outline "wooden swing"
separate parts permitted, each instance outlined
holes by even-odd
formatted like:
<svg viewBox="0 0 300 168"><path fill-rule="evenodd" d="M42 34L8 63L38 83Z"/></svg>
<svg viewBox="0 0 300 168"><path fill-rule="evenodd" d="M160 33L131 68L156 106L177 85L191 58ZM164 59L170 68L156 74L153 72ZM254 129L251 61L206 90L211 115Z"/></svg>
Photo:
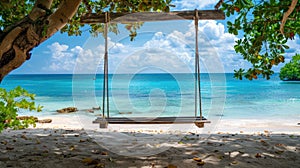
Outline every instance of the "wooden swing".
<svg viewBox="0 0 300 168"><path fill-rule="evenodd" d="M95 14L90 14L81 18L81 23L87 23L91 24L96 23L105 23L105 27L104 31L105 41L104 68L103 92L102 111L102 118L98 118L92 123L100 123L100 128L106 128L108 123L111 124L183 124L194 123L198 128L203 128L205 123L211 123L203 116L202 111L201 89L200 80L200 71L198 41L198 19L207 20L222 20L226 18L223 12L218 10L210 10L198 11L197 9L193 11L181 11L164 13L164 14L156 12L143 12L138 15L129 15L129 17L120 17L126 15L126 13L116 14L108 14L107 12L99 15ZM176 117L158 117L154 118L148 117L132 117L128 118L124 117L110 117L109 109L109 105L108 72L108 25L110 22L125 23L134 22L157 21L174 20L184 19L194 20L195 30L195 96L195 107L194 111L196 116ZM198 105L199 107L199 117L198 114ZM174 15L179 16L181 17L174 17Z"/></svg>

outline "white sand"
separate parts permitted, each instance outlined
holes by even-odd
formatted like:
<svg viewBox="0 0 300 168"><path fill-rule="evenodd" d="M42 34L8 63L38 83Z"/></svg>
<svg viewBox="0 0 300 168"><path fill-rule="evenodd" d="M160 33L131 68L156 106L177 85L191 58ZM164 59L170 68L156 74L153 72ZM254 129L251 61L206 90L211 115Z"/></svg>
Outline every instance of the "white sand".
<svg viewBox="0 0 300 168"><path fill-rule="evenodd" d="M53 119L52 124L37 124L37 128L31 128L24 130L6 130L0 134L0 167L98 167L170 167L174 166L181 167L198 167L204 163L203 167L300 167L300 130L297 119L271 121L273 120L222 120L216 123L207 124L202 130L191 124L163 125L109 125L109 129L100 129L98 124L92 124L92 119L85 117L78 118L77 114L67 114L44 117ZM197 162L192 158L199 158L204 162Z"/></svg>

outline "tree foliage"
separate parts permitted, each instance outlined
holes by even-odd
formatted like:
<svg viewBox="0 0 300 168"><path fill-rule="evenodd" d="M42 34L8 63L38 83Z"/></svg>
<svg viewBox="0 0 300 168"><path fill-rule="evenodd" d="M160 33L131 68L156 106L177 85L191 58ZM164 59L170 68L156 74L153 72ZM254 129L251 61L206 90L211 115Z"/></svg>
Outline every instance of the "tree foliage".
<svg viewBox="0 0 300 168"><path fill-rule="evenodd" d="M298 80L296 81L300 81L300 54L296 54L289 63L286 63L284 67L281 68L280 72L280 76L279 76L281 80L293 81Z"/></svg>
<svg viewBox="0 0 300 168"><path fill-rule="evenodd" d="M168 12L173 5L171 3L172 0L154 0L150 1L146 0L126 0L128 1L120 0L95 0L97 1L89 0L83 0L79 6L76 13L60 31L68 33L68 35L81 35L83 30L84 25L80 23L80 17L85 14L92 13L115 12L115 13L126 12L132 12L155 11L163 11ZM24 1L14 0L8 1L0 1L0 31L2 31L19 21L28 15L32 10L37 0L28 0ZM91 24L89 30L89 32L96 36L104 31L104 24ZM48 15L54 13L59 7L61 0L53 0L53 2L50 9L47 9ZM111 24L110 31L117 33L117 24ZM127 26L128 30L133 33L136 27L134 23L132 26Z"/></svg>
<svg viewBox="0 0 300 168"><path fill-rule="evenodd" d="M251 80L253 79L257 79L258 75L261 75L268 80L273 73L272 67L284 62L284 53L290 47L286 44L288 40L294 40L295 36L300 34L300 2L298 2L292 12L288 17L284 26L283 32L280 31L284 14L289 10L292 0L271 0L267 1L259 0L229 0L222 4L222 10L224 10L227 17L231 16L235 17L234 21L227 21L228 32L242 37L236 41L236 45L234 47L235 51L243 56L243 58L252 64L252 67L247 70L243 69L235 70L235 77L239 79L245 77Z"/></svg>
<svg viewBox="0 0 300 168"><path fill-rule="evenodd" d="M171 0L118 0L27 0L23 1L13 0L1 0L0 5L0 81L10 72L22 65L27 60L31 59L31 50L46 40L58 31L65 32L69 35L81 35L83 30L88 30L92 35L96 36L104 31L104 24L99 24L85 25L80 23L80 18L84 15L88 15L89 13L118 12L128 12L155 11L169 11L172 6ZM126 26L130 33L131 40L137 35L136 31L142 24L132 24ZM110 24L109 31L118 33L118 29L117 24Z"/></svg>
<svg viewBox="0 0 300 168"><path fill-rule="evenodd" d="M34 118L32 118L26 119L21 121L17 119L18 114L17 113L20 109L32 111L33 110L38 111L38 112L42 110L42 106L36 106L34 100L35 95L29 93L24 89L20 87L16 87L16 88L9 91L4 90L6 89L0 88L0 132L4 129L8 128L19 129L26 128L30 125L34 125L35 127L35 122Z"/></svg>

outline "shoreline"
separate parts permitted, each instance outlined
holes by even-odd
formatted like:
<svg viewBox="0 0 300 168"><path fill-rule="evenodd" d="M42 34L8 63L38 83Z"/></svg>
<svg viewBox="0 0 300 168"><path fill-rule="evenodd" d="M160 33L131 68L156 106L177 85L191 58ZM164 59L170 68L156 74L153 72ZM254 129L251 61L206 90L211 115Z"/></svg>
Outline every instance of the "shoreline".
<svg viewBox="0 0 300 168"><path fill-rule="evenodd" d="M251 134L259 132L263 132L267 130L274 133L283 133L300 135L300 119L295 118L291 119L283 118L275 120L271 119L227 119L221 118L212 120L210 121L213 123L207 124L206 123L204 129L199 129L192 124L109 124L109 129L120 129L124 130L126 129L130 130L139 129L155 129L159 130L163 128L163 127L170 128L175 131L180 131L181 129L184 131L189 130L196 131L200 131L203 133L216 133L220 132L227 133L225 132L234 133L238 133L242 132L246 133ZM97 118L97 117L86 116L82 115L78 115L75 113L71 114L59 114L55 115L39 116L39 119L52 119L52 123L37 123L37 128L60 128L83 129L94 129L101 130L98 124L94 124L91 122Z"/></svg>

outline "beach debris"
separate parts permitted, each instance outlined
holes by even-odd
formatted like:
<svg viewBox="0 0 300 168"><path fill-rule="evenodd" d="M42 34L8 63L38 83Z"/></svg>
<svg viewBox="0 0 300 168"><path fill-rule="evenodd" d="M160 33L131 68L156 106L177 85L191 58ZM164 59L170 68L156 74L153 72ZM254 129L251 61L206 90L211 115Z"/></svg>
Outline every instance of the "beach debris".
<svg viewBox="0 0 300 168"><path fill-rule="evenodd" d="M38 118L34 116L17 116L16 119L19 120L25 120L34 119L36 123L37 121L38 123Z"/></svg>
<svg viewBox="0 0 300 168"><path fill-rule="evenodd" d="M255 156L257 158L261 158L262 156L260 153L256 153Z"/></svg>
<svg viewBox="0 0 300 168"><path fill-rule="evenodd" d="M101 161L99 159L85 158L82 160L82 162L87 164L88 165L95 165L95 167L100 168L104 167L105 166L103 162L102 164Z"/></svg>
<svg viewBox="0 0 300 168"><path fill-rule="evenodd" d="M101 155L108 155L108 152L101 152Z"/></svg>
<svg viewBox="0 0 300 168"><path fill-rule="evenodd" d="M177 166L172 164L170 164L166 167L164 168L177 168Z"/></svg>
<svg viewBox="0 0 300 168"><path fill-rule="evenodd" d="M180 141L179 140L178 144L184 144L184 142Z"/></svg>
<svg viewBox="0 0 300 168"><path fill-rule="evenodd" d="M189 134L194 135L196 134L192 132L188 132Z"/></svg>
<svg viewBox="0 0 300 168"><path fill-rule="evenodd" d="M276 150L275 153L280 155L281 154L285 151L281 150Z"/></svg>
<svg viewBox="0 0 300 168"><path fill-rule="evenodd" d="M213 145L213 143L211 142L207 142L207 145Z"/></svg>
<svg viewBox="0 0 300 168"><path fill-rule="evenodd" d="M94 110L92 109L87 109L86 111L90 113L94 113Z"/></svg>
<svg viewBox="0 0 300 168"><path fill-rule="evenodd" d="M119 112L119 114L132 114L132 112Z"/></svg>
<svg viewBox="0 0 300 168"><path fill-rule="evenodd" d="M62 108L64 109L55 110L59 113L70 113L78 111L79 110L75 107L66 107L68 108Z"/></svg>
<svg viewBox="0 0 300 168"><path fill-rule="evenodd" d="M100 151L98 150L92 150L91 152L94 154L100 154Z"/></svg>
<svg viewBox="0 0 300 168"><path fill-rule="evenodd" d="M13 150L15 148L11 146L7 146L6 149L7 150Z"/></svg>
<svg viewBox="0 0 300 168"><path fill-rule="evenodd" d="M100 105L99 107L92 107L92 110L101 110L101 109Z"/></svg>
<svg viewBox="0 0 300 168"><path fill-rule="evenodd" d="M39 122L37 123L51 123L52 121L52 119L42 119L37 121Z"/></svg>
<svg viewBox="0 0 300 168"><path fill-rule="evenodd" d="M203 161L199 162L197 164L198 166L202 166L206 163Z"/></svg>
<svg viewBox="0 0 300 168"><path fill-rule="evenodd" d="M262 145L266 146L270 145L264 140L260 140L260 141L262 144Z"/></svg>
<svg viewBox="0 0 300 168"><path fill-rule="evenodd" d="M105 166L105 164L103 163L98 163L97 166L96 164L94 168L104 168Z"/></svg>
<svg viewBox="0 0 300 168"><path fill-rule="evenodd" d="M4 140L5 141L1 141L1 144L6 145L7 145L8 142Z"/></svg>
<svg viewBox="0 0 300 168"><path fill-rule="evenodd" d="M22 134L21 137L22 139L27 140L29 139L25 136L27 135Z"/></svg>
<svg viewBox="0 0 300 168"><path fill-rule="evenodd" d="M73 145L72 145L68 148L72 151L75 150L75 146Z"/></svg>
<svg viewBox="0 0 300 168"><path fill-rule="evenodd" d="M197 162L201 162L202 160L202 159L198 157L194 157L193 160Z"/></svg>
<svg viewBox="0 0 300 168"><path fill-rule="evenodd" d="M232 164L238 164L238 162L237 161L233 161L233 162L230 163Z"/></svg>

